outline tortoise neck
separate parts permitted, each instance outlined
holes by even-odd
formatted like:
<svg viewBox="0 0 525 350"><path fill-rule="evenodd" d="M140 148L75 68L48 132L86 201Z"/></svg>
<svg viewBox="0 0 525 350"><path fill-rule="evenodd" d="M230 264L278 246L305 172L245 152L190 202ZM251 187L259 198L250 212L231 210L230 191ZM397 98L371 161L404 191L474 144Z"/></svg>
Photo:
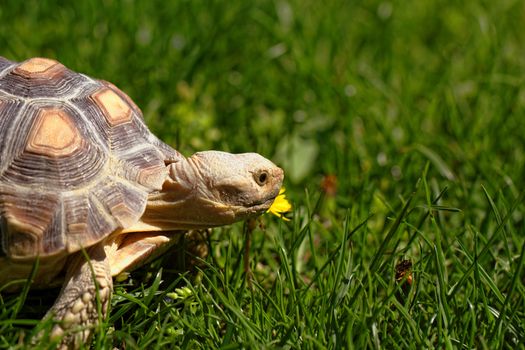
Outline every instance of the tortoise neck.
<svg viewBox="0 0 525 350"><path fill-rule="evenodd" d="M152 193L149 196L145 211L139 221L135 224L123 230L123 232L132 232L167 231L193 229L208 227L213 226L203 221L205 216L202 212L206 206L208 199L202 196L206 191L202 188L204 184L202 177L191 160L186 158L182 158L175 162L167 165L169 174L164 183L161 191Z"/></svg>

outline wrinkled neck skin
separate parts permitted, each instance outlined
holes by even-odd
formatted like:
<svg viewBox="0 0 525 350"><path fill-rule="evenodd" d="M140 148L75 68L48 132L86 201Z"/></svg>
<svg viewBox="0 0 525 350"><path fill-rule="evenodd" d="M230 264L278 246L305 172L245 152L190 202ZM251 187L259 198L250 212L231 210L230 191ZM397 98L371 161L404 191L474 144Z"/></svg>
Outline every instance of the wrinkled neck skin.
<svg viewBox="0 0 525 350"><path fill-rule="evenodd" d="M145 224L150 225L162 231L203 228L220 225L207 222L205 212L212 210L216 204L207 198L206 189L206 182L202 174L196 166L194 159L190 158L184 158L167 166L169 175L164 183L162 191L150 195L145 213L141 220ZM235 221L233 212L226 211L223 213L225 224Z"/></svg>
<svg viewBox="0 0 525 350"><path fill-rule="evenodd" d="M135 231L167 231L206 228L230 224L234 222L265 213L277 195L282 184L283 176L282 170L266 159L255 153L236 154L214 151L198 152L189 158L181 158L176 162L167 165L168 175L161 191L150 195L144 215L136 225L125 230L126 232ZM265 174L265 180L264 185L259 181L261 172Z"/></svg>

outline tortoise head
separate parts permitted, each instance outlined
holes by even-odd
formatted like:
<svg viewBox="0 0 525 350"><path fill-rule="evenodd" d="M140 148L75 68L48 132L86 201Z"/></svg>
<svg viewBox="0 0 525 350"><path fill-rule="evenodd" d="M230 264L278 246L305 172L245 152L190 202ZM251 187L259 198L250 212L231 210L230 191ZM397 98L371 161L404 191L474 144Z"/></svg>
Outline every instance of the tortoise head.
<svg viewBox="0 0 525 350"><path fill-rule="evenodd" d="M166 230L201 228L225 225L259 215L267 211L278 194L281 187L284 175L283 170L259 154L253 153L234 154L217 151L196 152L192 157L180 159L168 165L168 176L160 193L150 196L142 222Z"/></svg>

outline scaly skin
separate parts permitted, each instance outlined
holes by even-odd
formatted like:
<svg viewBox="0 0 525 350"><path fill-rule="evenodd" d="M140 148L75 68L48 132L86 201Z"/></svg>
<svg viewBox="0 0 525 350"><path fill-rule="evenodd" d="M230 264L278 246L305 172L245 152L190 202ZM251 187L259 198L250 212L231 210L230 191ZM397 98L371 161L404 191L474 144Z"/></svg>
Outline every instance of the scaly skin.
<svg viewBox="0 0 525 350"><path fill-rule="evenodd" d="M79 252L71 257L64 284L56 301L45 317L52 317L56 323L52 329L51 338L61 337L60 349L72 348L77 349L82 344L87 344L91 336L94 327L98 324L99 316L105 318L108 312L113 286L111 271L103 245L97 244L85 252Z"/></svg>

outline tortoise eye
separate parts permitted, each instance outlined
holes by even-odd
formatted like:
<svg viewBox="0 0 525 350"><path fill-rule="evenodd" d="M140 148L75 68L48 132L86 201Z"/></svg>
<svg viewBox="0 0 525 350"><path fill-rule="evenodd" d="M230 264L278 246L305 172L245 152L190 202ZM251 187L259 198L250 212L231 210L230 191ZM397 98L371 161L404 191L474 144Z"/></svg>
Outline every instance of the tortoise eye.
<svg viewBox="0 0 525 350"><path fill-rule="evenodd" d="M261 186L265 185L268 180L269 176L267 172L266 171L261 171L254 175L256 183Z"/></svg>

